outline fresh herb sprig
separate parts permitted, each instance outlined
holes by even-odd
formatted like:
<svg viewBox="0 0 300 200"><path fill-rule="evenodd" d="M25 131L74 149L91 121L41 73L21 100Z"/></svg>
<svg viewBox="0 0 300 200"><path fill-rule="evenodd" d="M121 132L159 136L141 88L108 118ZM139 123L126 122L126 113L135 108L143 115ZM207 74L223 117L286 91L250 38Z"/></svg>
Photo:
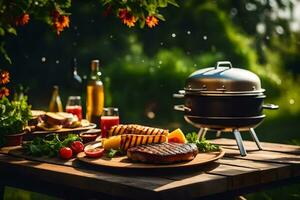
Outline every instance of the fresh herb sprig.
<svg viewBox="0 0 300 200"><path fill-rule="evenodd" d="M208 152L219 151L220 149L221 148L217 145L212 144L209 142L204 138L203 137L200 141L198 138L198 137L197 133L193 132L192 133L188 133L186 136L188 143L192 143L196 144L197 147L200 152Z"/></svg>
<svg viewBox="0 0 300 200"><path fill-rule="evenodd" d="M120 148L116 150L114 149L110 149L107 151L106 152L106 157L111 158L115 157L117 154L123 154L121 153L123 152Z"/></svg>
<svg viewBox="0 0 300 200"><path fill-rule="evenodd" d="M74 134L69 134L64 140L60 140L59 135L57 134L50 134L45 137L46 138L37 137L33 140L23 144L23 148L26 154L36 156L41 156L45 155L49 157L54 157L58 155L60 148L67 146L69 146L72 142L76 141L80 141L81 139L78 135Z"/></svg>

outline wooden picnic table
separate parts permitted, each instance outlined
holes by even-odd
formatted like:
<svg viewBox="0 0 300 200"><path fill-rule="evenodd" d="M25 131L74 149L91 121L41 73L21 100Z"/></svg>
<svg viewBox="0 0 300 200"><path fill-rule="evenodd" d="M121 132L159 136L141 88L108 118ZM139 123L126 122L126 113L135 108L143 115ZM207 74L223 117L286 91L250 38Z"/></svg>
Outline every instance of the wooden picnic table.
<svg viewBox="0 0 300 200"><path fill-rule="evenodd" d="M201 198L206 199L228 198L275 186L279 186L299 182L300 178L300 146L269 143L261 143L263 150L258 151L254 142L244 141L244 144L248 151L248 155L242 158L234 140L228 139L216 139L211 142L219 144L225 149L226 153L224 157L216 162L201 167L196 169L188 169L155 171L131 171L105 170L81 164L74 166L67 166L34 161L5 154L0 154L0 184L1 188L0 193L4 191L4 186L11 186L44 193L69 199L114 199L118 198L123 199L197 199Z"/></svg>

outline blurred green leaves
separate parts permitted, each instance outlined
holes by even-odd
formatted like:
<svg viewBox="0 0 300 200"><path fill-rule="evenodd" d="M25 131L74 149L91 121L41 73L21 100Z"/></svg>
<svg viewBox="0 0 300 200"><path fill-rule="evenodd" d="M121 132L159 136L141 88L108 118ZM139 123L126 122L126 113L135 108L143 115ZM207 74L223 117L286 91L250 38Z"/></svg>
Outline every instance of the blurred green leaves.
<svg viewBox="0 0 300 200"><path fill-rule="evenodd" d="M5 43L3 42L1 42L0 45L0 57L4 57L5 60L10 64L12 64L12 62L10 58L7 53L7 52L4 47Z"/></svg>
<svg viewBox="0 0 300 200"><path fill-rule="evenodd" d="M68 16L72 14L68 11L72 4L72 0L27 0L15 2L8 0L0 0L0 37L4 37L7 33L16 36L17 34L17 27L26 25L31 21L35 19L42 21L48 25L59 34L64 28L69 27L69 18L68 18L62 22L62 18L58 18L61 16ZM169 5L178 6L175 0L125 0L121 1L117 0L97 0L106 8L104 15L112 14L121 19L122 22L130 27L135 25L136 21L138 21L141 29L147 24L151 28L157 24L157 22L151 25L150 26L147 20L147 16L156 17L161 20L165 20L162 14L159 13L159 9L167 7ZM11 65L11 61L2 44L0 52L8 62ZM126 14L120 15L120 10L125 10ZM86 3L91 3L91 1L87 1ZM27 18L24 18L25 14ZM130 23L127 21L133 21Z"/></svg>

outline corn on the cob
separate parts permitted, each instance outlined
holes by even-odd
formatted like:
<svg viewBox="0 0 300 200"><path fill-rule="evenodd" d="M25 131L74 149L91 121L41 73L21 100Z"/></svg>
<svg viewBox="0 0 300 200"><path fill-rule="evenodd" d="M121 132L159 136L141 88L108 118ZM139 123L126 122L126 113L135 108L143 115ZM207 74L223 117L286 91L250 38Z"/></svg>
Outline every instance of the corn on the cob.
<svg viewBox="0 0 300 200"><path fill-rule="evenodd" d="M124 125L120 124L122 125L118 125L111 127L111 128L108 132L108 137L114 136L117 135L127 134L146 135L163 135L167 136L169 132L168 130L157 128L150 127L133 124Z"/></svg>
<svg viewBox="0 0 300 200"><path fill-rule="evenodd" d="M114 149L116 150L120 148L121 139L121 135L117 135L119 136L115 136L108 138L103 138L102 143L103 143L103 147L105 150Z"/></svg>
<svg viewBox="0 0 300 200"><path fill-rule="evenodd" d="M167 137L164 135L143 135L127 134L123 134L125 135L121 135L121 140L120 147L125 151L127 151L128 148L136 146L143 144L161 143L166 142L167 142Z"/></svg>

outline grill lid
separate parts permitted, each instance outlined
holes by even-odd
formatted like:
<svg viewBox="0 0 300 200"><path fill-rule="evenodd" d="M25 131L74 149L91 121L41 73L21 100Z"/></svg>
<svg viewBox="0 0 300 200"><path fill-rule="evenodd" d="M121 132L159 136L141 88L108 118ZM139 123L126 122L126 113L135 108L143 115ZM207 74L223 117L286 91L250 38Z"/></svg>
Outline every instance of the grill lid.
<svg viewBox="0 0 300 200"><path fill-rule="evenodd" d="M225 93L232 94L239 93L237 94L245 93L249 94L250 93L261 93L265 91L261 87L261 82L259 77L254 73L244 69L238 68L233 68L231 62L227 61L219 61L215 67L201 69L196 71L190 75L186 81L185 87L185 91L189 93L189 92L204 93Z"/></svg>

